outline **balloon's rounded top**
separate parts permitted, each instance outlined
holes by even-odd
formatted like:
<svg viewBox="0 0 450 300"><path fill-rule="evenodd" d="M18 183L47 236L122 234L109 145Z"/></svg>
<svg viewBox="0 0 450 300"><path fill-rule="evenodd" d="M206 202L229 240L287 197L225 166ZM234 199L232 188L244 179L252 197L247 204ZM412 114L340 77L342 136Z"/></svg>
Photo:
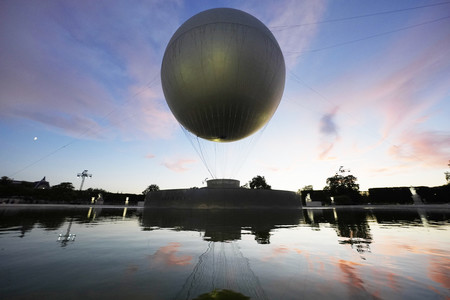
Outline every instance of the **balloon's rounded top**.
<svg viewBox="0 0 450 300"><path fill-rule="evenodd" d="M253 134L270 120L279 104L284 89L285 75L285 67L283 55L275 38L267 27L257 19L249 14L239 10L228 8L217 8L204 11L192 17L180 26L169 42L164 55L161 68L161 79L163 91L169 107L180 124L189 131L201 138L213 141L228 142L239 140Z"/></svg>
<svg viewBox="0 0 450 300"><path fill-rule="evenodd" d="M199 26L203 26L209 24L226 23L243 25L244 26L252 27L262 32L268 36L274 42L278 45L276 40L271 31L259 20L253 16L243 11L237 9L229 8L214 8L207 10L203 11L195 15L186 21L179 27L170 40L169 45L180 36L190 30Z"/></svg>

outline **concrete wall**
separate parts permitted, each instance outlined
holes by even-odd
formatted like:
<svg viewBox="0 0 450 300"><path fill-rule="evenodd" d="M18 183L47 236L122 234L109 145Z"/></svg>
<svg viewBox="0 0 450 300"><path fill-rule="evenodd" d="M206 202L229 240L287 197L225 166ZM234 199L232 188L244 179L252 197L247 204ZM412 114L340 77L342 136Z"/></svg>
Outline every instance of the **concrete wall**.
<svg viewBox="0 0 450 300"><path fill-rule="evenodd" d="M187 189L165 190L157 191L148 193L145 200L145 207L172 208L216 209L239 208L301 208L301 199L296 193L287 191L274 190L254 189L236 188L232 189L228 188L223 189L215 188L213 189L205 188L199 189Z"/></svg>

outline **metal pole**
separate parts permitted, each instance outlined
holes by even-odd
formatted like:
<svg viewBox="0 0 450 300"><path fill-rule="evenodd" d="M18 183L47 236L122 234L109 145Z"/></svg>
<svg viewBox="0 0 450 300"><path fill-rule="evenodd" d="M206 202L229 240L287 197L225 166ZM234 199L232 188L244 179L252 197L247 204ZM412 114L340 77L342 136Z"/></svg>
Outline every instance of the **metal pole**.
<svg viewBox="0 0 450 300"><path fill-rule="evenodd" d="M92 177L92 174L88 174L88 170L84 170L82 173L78 173L77 176L78 177L82 177L82 181L80 187L80 191L81 191L86 177Z"/></svg>
<svg viewBox="0 0 450 300"><path fill-rule="evenodd" d="M82 180L80 187L80 191L81 191L85 180L85 175L84 177L83 175Z"/></svg>

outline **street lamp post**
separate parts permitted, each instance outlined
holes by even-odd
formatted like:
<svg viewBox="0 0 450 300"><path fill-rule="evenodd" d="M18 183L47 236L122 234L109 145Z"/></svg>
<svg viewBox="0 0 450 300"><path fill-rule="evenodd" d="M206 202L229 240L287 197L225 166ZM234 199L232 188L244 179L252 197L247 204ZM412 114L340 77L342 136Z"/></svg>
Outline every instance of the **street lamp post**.
<svg viewBox="0 0 450 300"><path fill-rule="evenodd" d="M92 174L88 174L88 170L85 170L81 173L79 173L78 172L77 177L81 177L82 179L82 181L80 187L80 191L81 191L86 177L92 177Z"/></svg>

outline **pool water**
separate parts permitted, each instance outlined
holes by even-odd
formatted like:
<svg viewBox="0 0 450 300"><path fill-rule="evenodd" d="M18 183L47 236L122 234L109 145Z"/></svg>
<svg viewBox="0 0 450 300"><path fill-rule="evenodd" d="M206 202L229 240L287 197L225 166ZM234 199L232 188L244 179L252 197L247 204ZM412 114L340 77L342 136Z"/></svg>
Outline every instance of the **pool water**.
<svg viewBox="0 0 450 300"><path fill-rule="evenodd" d="M86 207L0 207L0 299L214 299L263 299L448 299L450 295L450 209L444 207L440 209L391 208L381 209L312 209L279 211L267 210L252 211L156 210L138 208Z"/></svg>

